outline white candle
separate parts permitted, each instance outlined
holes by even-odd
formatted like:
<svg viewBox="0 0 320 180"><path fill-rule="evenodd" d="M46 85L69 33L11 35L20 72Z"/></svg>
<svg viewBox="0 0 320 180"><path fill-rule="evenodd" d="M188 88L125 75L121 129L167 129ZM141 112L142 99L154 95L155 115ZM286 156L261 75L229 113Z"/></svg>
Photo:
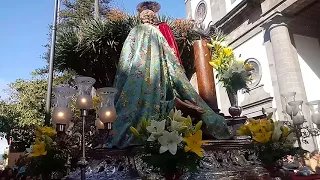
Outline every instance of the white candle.
<svg viewBox="0 0 320 180"><path fill-rule="evenodd" d="M91 109L93 105L92 98L90 95L80 95L77 97L76 104L79 109Z"/></svg>
<svg viewBox="0 0 320 180"><path fill-rule="evenodd" d="M67 107L55 107L53 111L52 120L54 124L68 124L69 120L70 122L71 116L71 110Z"/></svg>
<svg viewBox="0 0 320 180"><path fill-rule="evenodd" d="M113 123L116 119L116 109L114 107L110 106L105 106L101 107L99 115L100 118L103 123Z"/></svg>

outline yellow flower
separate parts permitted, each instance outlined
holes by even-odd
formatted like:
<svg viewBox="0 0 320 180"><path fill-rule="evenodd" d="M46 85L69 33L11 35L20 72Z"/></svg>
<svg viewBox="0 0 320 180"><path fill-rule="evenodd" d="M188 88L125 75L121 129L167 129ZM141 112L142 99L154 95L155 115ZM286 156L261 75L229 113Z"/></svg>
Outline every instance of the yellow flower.
<svg viewBox="0 0 320 180"><path fill-rule="evenodd" d="M227 47L226 47L224 48L223 49L223 50L226 56L229 57L233 54L233 52L231 48Z"/></svg>
<svg viewBox="0 0 320 180"><path fill-rule="evenodd" d="M208 63L215 68L216 68L220 67L222 62L221 59L222 58L217 58L215 59L214 59Z"/></svg>
<svg viewBox="0 0 320 180"><path fill-rule="evenodd" d="M249 119L249 124L255 125L259 124L259 121L254 119Z"/></svg>
<svg viewBox="0 0 320 180"><path fill-rule="evenodd" d="M250 71L254 69L253 68L252 64L246 63L244 64L244 68L246 71Z"/></svg>
<svg viewBox="0 0 320 180"><path fill-rule="evenodd" d="M210 61L209 64L215 68L216 68L216 66L214 62L212 61Z"/></svg>
<svg viewBox="0 0 320 180"><path fill-rule="evenodd" d="M267 143L270 139L273 132L272 131L268 132L265 132L267 131L263 128L262 127L261 132L254 133L253 139L258 142L263 143Z"/></svg>
<svg viewBox="0 0 320 180"><path fill-rule="evenodd" d="M32 152L29 156L35 157L40 156L46 155L47 153L45 146L45 144L43 141L38 144L33 145L33 154Z"/></svg>
<svg viewBox="0 0 320 180"><path fill-rule="evenodd" d="M40 144L41 142L39 138L37 138L39 137L35 138L35 144Z"/></svg>
<svg viewBox="0 0 320 180"><path fill-rule="evenodd" d="M251 123L247 125L247 126L251 132L256 133L261 131L261 129L263 129L261 125L259 124L261 123L253 123L251 124Z"/></svg>
<svg viewBox="0 0 320 180"><path fill-rule="evenodd" d="M216 58L218 59L214 60L215 65L219 67L220 65L221 67L221 62L222 62L221 58Z"/></svg>
<svg viewBox="0 0 320 180"><path fill-rule="evenodd" d="M204 122L200 121L196 124L195 128L195 132L198 132L201 128L203 123Z"/></svg>
<svg viewBox="0 0 320 180"><path fill-rule="evenodd" d="M140 135L136 128L135 128L131 126L130 129L133 134L138 137Z"/></svg>
<svg viewBox="0 0 320 180"><path fill-rule="evenodd" d="M35 128L35 133L36 137L38 137L42 136L42 131L41 127L37 125Z"/></svg>
<svg viewBox="0 0 320 180"><path fill-rule="evenodd" d="M41 131L43 135L48 135L46 136L52 137L56 135L58 133L55 131L56 130L51 127L45 126L46 127L42 127L41 130Z"/></svg>
<svg viewBox="0 0 320 180"><path fill-rule="evenodd" d="M141 126L142 130L145 130L147 126L147 120L145 119L143 119L141 123ZM130 126L130 128L131 128L131 127Z"/></svg>
<svg viewBox="0 0 320 180"><path fill-rule="evenodd" d="M262 119L264 120L260 120L260 124L267 132L272 131L273 131L274 127L273 123L272 123L267 119Z"/></svg>
<svg viewBox="0 0 320 180"><path fill-rule="evenodd" d="M242 125L237 132L238 135L251 135L251 132L247 125Z"/></svg>
<svg viewBox="0 0 320 180"><path fill-rule="evenodd" d="M203 143L205 143L206 142L202 140L202 131L200 130L195 133L195 134L188 137L185 137L184 140L187 144L184 149L186 153L187 152L191 151L193 152L199 156L199 157L203 157L202 151L204 150L201 147Z"/></svg>
<svg viewBox="0 0 320 180"><path fill-rule="evenodd" d="M290 133L289 128L284 126L280 127L280 128L282 132L282 133L281 137L284 138L282 137L287 137Z"/></svg>
<svg viewBox="0 0 320 180"><path fill-rule="evenodd" d="M192 125L192 120L190 116L187 116L187 119L183 121L183 125L188 127Z"/></svg>
<svg viewBox="0 0 320 180"><path fill-rule="evenodd" d="M96 96L97 97L93 97L92 99L93 105L93 109L95 109L97 111L100 106L101 102L101 98Z"/></svg>
<svg viewBox="0 0 320 180"><path fill-rule="evenodd" d="M42 132L37 130L35 130L35 136L37 137L41 137L42 136Z"/></svg>
<svg viewBox="0 0 320 180"><path fill-rule="evenodd" d="M273 115L273 112L272 112L268 114L267 117L268 120L272 120L271 119Z"/></svg>
<svg viewBox="0 0 320 180"><path fill-rule="evenodd" d="M208 43L207 44L208 48L211 49L214 47L212 44Z"/></svg>

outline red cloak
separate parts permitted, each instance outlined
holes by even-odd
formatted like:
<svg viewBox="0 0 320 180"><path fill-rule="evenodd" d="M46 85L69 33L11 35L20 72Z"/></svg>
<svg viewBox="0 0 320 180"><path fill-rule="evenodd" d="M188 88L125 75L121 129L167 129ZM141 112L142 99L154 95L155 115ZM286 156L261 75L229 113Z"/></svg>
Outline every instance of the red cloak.
<svg viewBox="0 0 320 180"><path fill-rule="evenodd" d="M159 29L167 41L170 47L174 50L175 54L177 57L180 65L183 67L182 60L181 61L179 50L173 34L172 31L167 23L163 22L159 24Z"/></svg>

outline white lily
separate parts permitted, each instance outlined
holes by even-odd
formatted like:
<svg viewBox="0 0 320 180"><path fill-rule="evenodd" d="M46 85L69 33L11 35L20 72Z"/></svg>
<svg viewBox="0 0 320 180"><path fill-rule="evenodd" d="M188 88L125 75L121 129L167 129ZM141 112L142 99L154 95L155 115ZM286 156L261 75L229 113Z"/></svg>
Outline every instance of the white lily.
<svg viewBox="0 0 320 180"><path fill-rule="evenodd" d="M178 132L188 127L186 126L185 126L183 122L180 122L172 120L171 123L171 131L178 131Z"/></svg>
<svg viewBox="0 0 320 180"><path fill-rule="evenodd" d="M182 111L180 110L174 109L176 110L172 109L169 114L170 119L175 121L182 122L185 120L186 120L186 118L182 116Z"/></svg>
<svg viewBox="0 0 320 180"><path fill-rule="evenodd" d="M279 121L274 123L275 125L275 126L272 136L272 140L274 141L278 141L280 138L282 134L281 127L283 124L284 123Z"/></svg>
<svg viewBox="0 0 320 180"><path fill-rule="evenodd" d="M159 152L160 154L165 152L169 150L169 152L173 155L175 155L177 151L177 146L183 139L178 133L177 131L170 132L166 131L164 131L162 136L159 137L158 140L161 145Z"/></svg>
<svg viewBox="0 0 320 180"><path fill-rule="evenodd" d="M166 120L160 121L156 121L152 120L150 126L146 127L147 131L151 134L148 139L147 141L153 141L157 140L158 137L161 136L165 129Z"/></svg>

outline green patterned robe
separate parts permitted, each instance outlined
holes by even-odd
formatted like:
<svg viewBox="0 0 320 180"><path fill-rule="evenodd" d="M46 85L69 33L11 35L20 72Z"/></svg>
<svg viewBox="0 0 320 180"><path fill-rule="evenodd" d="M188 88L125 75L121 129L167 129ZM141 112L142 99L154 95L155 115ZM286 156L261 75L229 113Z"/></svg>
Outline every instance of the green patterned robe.
<svg viewBox="0 0 320 180"><path fill-rule="evenodd" d="M120 58L114 86L118 89L118 93L116 97L115 104L117 112L117 120L113 125L112 137L108 141L108 147L113 147L124 148L135 144L133 134L129 131L130 126L137 126L143 118L148 119L155 116L160 113L165 113L174 108L174 98L178 97L183 100L195 101L197 105L203 108L207 112L201 117L207 127L207 134L212 135L219 139L229 138L230 135L224 118L214 113L210 108L200 97L194 89L184 73L183 69L178 62L173 50L169 46L165 38L157 28L151 25L143 24L132 29L124 44Z"/></svg>

